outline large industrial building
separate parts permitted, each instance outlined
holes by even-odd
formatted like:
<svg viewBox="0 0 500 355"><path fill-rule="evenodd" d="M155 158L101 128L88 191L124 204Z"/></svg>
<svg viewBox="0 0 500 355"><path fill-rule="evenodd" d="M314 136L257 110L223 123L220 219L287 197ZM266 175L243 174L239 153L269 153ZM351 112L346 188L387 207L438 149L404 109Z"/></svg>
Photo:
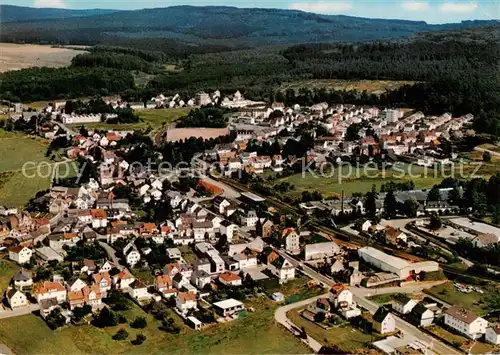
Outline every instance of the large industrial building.
<svg viewBox="0 0 500 355"><path fill-rule="evenodd" d="M431 261L427 261L412 263L397 257L389 255L377 249L370 247L363 247L358 250L358 254L361 259L379 269L388 272L396 274L400 280L406 279L413 274L417 274L423 271L426 272L434 272L439 270L439 266L437 262Z"/></svg>

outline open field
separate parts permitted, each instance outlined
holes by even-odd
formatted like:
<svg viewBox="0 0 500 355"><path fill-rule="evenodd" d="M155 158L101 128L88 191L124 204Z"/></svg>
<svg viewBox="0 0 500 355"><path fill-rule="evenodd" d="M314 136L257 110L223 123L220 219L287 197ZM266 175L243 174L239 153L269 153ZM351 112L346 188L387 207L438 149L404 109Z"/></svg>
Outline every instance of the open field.
<svg viewBox="0 0 500 355"><path fill-rule="evenodd" d="M83 124L87 129L114 130L118 130L129 131L146 129L150 127L153 129L158 129L164 125L166 127L176 120L190 112L191 108L175 108L171 109L162 109L142 110L137 112L142 121L137 123L127 124L117 124L95 123L89 123ZM71 124L67 126L78 128L82 126L82 124Z"/></svg>
<svg viewBox="0 0 500 355"><path fill-rule="evenodd" d="M317 190L326 196L339 196L344 191L346 195L351 195L358 192L365 193L371 190L374 183L379 190L381 185L389 180L398 181L414 180L416 188L428 188L442 181L441 174L426 173L424 168L417 166L412 166L411 169L412 178L408 174L410 168L408 164L399 164L400 170L390 169L383 171L374 168L366 167L360 167L358 168L344 165L329 172L325 172L324 176L307 172L303 175L299 174L292 175L279 180L288 182L295 185L295 189L289 193L293 195L300 195L302 191L310 191Z"/></svg>
<svg viewBox="0 0 500 355"><path fill-rule="evenodd" d="M444 284L436 286L424 291L426 293L435 297L436 298L453 305L458 305L477 313L479 315L487 314L488 304L488 298L499 291L498 288L492 285L485 287L481 286L480 288L484 291L484 295L477 292L465 293L459 292L454 286L452 282L449 282Z"/></svg>
<svg viewBox="0 0 500 355"><path fill-rule="evenodd" d="M175 335L164 332L159 329L160 325L151 315L147 315L136 306L131 310L123 312L130 323L137 316L146 316L148 324L145 329L133 329L126 325L100 329L93 326L73 326L52 332L42 320L34 315L29 315L0 320L0 341L19 354L58 354L62 353L71 354L97 353L116 354L130 353L139 354L242 354L285 354L308 353L310 349L284 329L276 324L274 320L274 312L277 306L269 301L260 298L252 301L246 301L245 305L256 308L256 312L250 312L246 318L236 320L232 322L217 325L200 332L192 330L183 326L181 334ZM119 328L126 328L130 335L126 341L115 341L111 338ZM136 346L132 345L130 341L135 339L137 333L142 333L148 338L142 345Z"/></svg>
<svg viewBox="0 0 500 355"><path fill-rule="evenodd" d="M430 168L398 162L393 167L382 170L367 166L354 167L347 165L343 165L339 167L335 167L333 171L327 171L325 168L324 174L317 172L313 174L306 170L304 174L295 174L281 179L277 182L289 182L296 187L288 193L293 196L298 196L304 191L310 191L317 190L326 196L340 196L343 190L348 197L354 193L365 193L371 190L372 185L376 185L378 190L383 183L385 183L390 180L398 182L409 181L413 181L416 188L430 188L436 184L440 184L445 177L453 176L460 179L466 179L475 178L480 176L488 178L495 173L500 171L500 164L493 163L487 164L471 164L465 163L461 165L456 165L453 172L450 168Z"/></svg>
<svg viewBox="0 0 500 355"><path fill-rule="evenodd" d="M17 70L32 67L63 67L69 65L73 57L86 51L64 48L55 48L50 46L26 44L0 43L0 72L4 72L13 70Z"/></svg>
<svg viewBox="0 0 500 355"><path fill-rule="evenodd" d="M18 206L22 206L39 191L49 188L51 179L51 173L54 163L44 156L47 148L47 142L41 138L35 137L29 137L20 133L8 132L0 129L0 156L2 157L0 161L0 204L10 204ZM22 170L25 162L33 162L34 164L26 169L27 174L33 175L32 179L24 176ZM36 164L43 162L51 165L40 166L38 174Z"/></svg>
<svg viewBox="0 0 500 355"><path fill-rule="evenodd" d="M0 259L0 292L2 295L6 291L10 281L19 268L19 266L17 266L15 262L8 260L8 256L7 255L2 259Z"/></svg>
<svg viewBox="0 0 500 355"><path fill-rule="evenodd" d="M329 329L325 329L302 317L299 313L300 310L295 309L288 312L287 315L291 322L299 328L304 327L307 334L315 339L323 345L337 345L342 351L351 353L358 353L359 350L366 349L365 344L372 341L372 336L369 334L365 334L359 330L349 325L345 326L333 327Z"/></svg>
<svg viewBox="0 0 500 355"><path fill-rule="evenodd" d="M282 84L281 89L283 90L292 89L297 90L304 87L309 89L320 88L339 90L350 90L367 91L368 93L381 94L388 90L393 90L407 84L410 85L416 83L412 81L401 81L379 80L361 80L321 79L312 79L310 80L305 80Z"/></svg>

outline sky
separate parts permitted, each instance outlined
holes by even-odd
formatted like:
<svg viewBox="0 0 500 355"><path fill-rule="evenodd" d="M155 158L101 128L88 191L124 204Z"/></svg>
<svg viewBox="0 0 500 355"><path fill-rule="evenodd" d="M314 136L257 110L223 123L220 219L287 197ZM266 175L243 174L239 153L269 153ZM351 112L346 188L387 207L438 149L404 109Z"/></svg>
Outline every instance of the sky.
<svg viewBox="0 0 500 355"><path fill-rule="evenodd" d="M21 6L50 7L80 9L99 8L128 10L145 8L166 7L176 5L194 5L198 6L219 5L242 7L250 7L295 9L310 12L326 14L339 14L364 17L379 18L391 18L427 21L429 23L441 23L458 22L464 20L476 19L491 20L500 18L500 0L139 0L12 0L4 2Z"/></svg>

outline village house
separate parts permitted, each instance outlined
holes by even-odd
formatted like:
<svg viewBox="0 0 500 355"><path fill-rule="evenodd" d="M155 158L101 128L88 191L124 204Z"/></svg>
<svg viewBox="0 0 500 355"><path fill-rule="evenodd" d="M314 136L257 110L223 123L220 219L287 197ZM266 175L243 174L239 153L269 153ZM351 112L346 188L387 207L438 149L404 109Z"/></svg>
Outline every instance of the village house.
<svg viewBox="0 0 500 355"><path fill-rule="evenodd" d="M434 321L434 312L423 304L419 303L415 306L414 306L410 313L409 320L414 324L421 327L424 327L432 325Z"/></svg>
<svg viewBox="0 0 500 355"><path fill-rule="evenodd" d="M498 345L500 344L500 325L496 324L497 325L492 325L487 328L486 331L485 335L485 339L488 343Z"/></svg>
<svg viewBox="0 0 500 355"><path fill-rule="evenodd" d="M104 272L97 273L92 275L93 280L94 284L98 286L99 287L99 291L104 299L107 295L107 291L111 290L112 285L112 281L110 276L108 272L106 271L102 271Z"/></svg>
<svg viewBox="0 0 500 355"><path fill-rule="evenodd" d="M34 295L38 302L45 299L55 298L58 303L62 303L66 301L67 292L65 287L59 282L44 281L34 286Z"/></svg>
<svg viewBox="0 0 500 355"><path fill-rule="evenodd" d="M241 277L229 271L226 271L218 275L218 281L227 286L240 286L242 285L242 281Z"/></svg>
<svg viewBox="0 0 500 355"><path fill-rule="evenodd" d="M163 297L168 298L177 294L177 289L174 288L172 278L171 278L167 275L157 275L155 279L155 286L157 290L161 293L162 293Z"/></svg>
<svg viewBox="0 0 500 355"><path fill-rule="evenodd" d="M116 275L113 276L112 279L116 289L119 290L128 290L131 284L135 281L135 277L128 271L124 268L121 272Z"/></svg>
<svg viewBox="0 0 500 355"><path fill-rule="evenodd" d="M148 292L147 287L144 283L138 280L135 280L134 282L130 284L130 286L128 290L128 292L131 298L140 301L149 299L153 296Z"/></svg>
<svg viewBox="0 0 500 355"><path fill-rule="evenodd" d="M9 253L9 259L14 261L18 263L19 264L24 264L29 262L31 258L33 253L32 249L28 248L29 247L18 245L20 246L15 246L11 247L8 249Z"/></svg>
<svg viewBox="0 0 500 355"><path fill-rule="evenodd" d="M384 307L379 307L373 316L373 327L378 333L383 334L392 333L396 330L395 317L391 314L389 310Z"/></svg>
<svg viewBox="0 0 500 355"><path fill-rule="evenodd" d="M213 306L216 313L224 317L226 317L231 316L244 310L244 308L245 308L243 303L234 299L227 299L225 300L213 303Z"/></svg>
<svg viewBox="0 0 500 355"><path fill-rule="evenodd" d="M102 306L102 296L99 290L98 285L94 285L90 287L86 286L80 290L76 291L68 292L67 296L69 305L71 310L77 307L82 307L85 305L90 305L92 308L92 310L100 309Z"/></svg>
<svg viewBox="0 0 500 355"><path fill-rule="evenodd" d="M132 266L132 267L138 263L141 258L141 256L136 246L131 242L130 241L123 249L123 254L125 258L128 265Z"/></svg>
<svg viewBox="0 0 500 355"><path fill-rule="evenodd" d="M106 211L103 209L92 209L91 211L92 223L92 227L95 228L104 228L108 225L107 215Z"/></svg>
<svg viewBox="0 0 500 355"><path fill-rule="evenodd" d="M287 228L282 231L282 238L284 242L286 251L292 254L296 254L300 253L300 237L298 233L296 232L294 228Z"/></svg>
<svg viewBox="0 0 500 355"><path fill-rule="evenodd" d="M295 278L295 268L291 262L283 257L273 250L267 257L267 265L269 270L272 274L278 278L280 284L284 283Z"/></svg>
<svg viewBox="0 0 500 355"><path fill-rule="evenodd" d="M72 278L68 280L66 284L69 293L70 292L79 291L85 287L87 286L86 282L79 278L75 276L72 277Z"/></svg>
<svg viewBox="0 0 500 355"><path fill-rule="evenodd" d="M12 280L13 284L15 288L21 291L30 291L33 285L32 273L31 272L24 269L19 269L13 277Z"/></svg>
<svg viewBox="0 0 500 355"><path fill-rule="evenodd" d="M477 339L486 333L486 329L489 323L484 319L478 316L472 312L464 308L458 306L454 306L449 308L445 312L444 323L456 331L464 335L469 338L473 339Z"/></svg>
<svg viewBox="0 0 500 355"><path fill-rule="evenodd" d="M405 295L399 295L395 297L395 298L392 302L392 306L393 310L401 314L409 314L412 310L418 303L418 302L412 299Z"/></svg>
<svg viewBox="0 0 500 355"><path fill-rule="evenodd" d="M179 292L176 297L176 307L181 314L185 314L190 310L196 309L197 307L197 303L196 294L191 292Z"/></svg>
<svg viewBox="0 0 500 355"><path fill-rule="evenodd" d="M25 294L20 291L17 289L11 288L13 289L8 289L6 292L6 298L10 307L13 309L15 309L28 306L29 302Z"/></svg>

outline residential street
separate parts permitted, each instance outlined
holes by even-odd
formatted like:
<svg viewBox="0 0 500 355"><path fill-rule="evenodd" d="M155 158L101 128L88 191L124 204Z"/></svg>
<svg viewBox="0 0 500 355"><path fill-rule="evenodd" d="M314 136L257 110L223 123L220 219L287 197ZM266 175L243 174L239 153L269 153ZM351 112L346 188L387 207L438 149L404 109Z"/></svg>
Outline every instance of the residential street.
<svg viewBox="0 0 500 355"><path fill-rule="evenodd" d="M40 306L37 304L32 304L32 305L13 310L0 311L0 319L2 319L19 316L26 315L31 313L40 309Z"/></svg>
<svg viewBox="0 0 500 355"><path fill-rule="evenodd" d="M116 250L113 248L108 244L107 243L100 240L98 240L98 242L105 250L108 256L111 260L117 267L117 268L121 270L127 267L121 265L117 256L116 255Z"/></svg>
<svg viewBox="0 0 500 355"><path fill-rule="evenodd" d="M275 317L276 321L283 325L295 335L299 335L298 329L286 316L287 312L293 309L298 308L304 307L308 304L320 298L324 297L328 297L328 294L324 294L319 296L294 303L278 308L275 313ZM306 339L301 340L310 347L313 351L317 353L321 349L322 345L317 341L308 335Z"/></svg>

